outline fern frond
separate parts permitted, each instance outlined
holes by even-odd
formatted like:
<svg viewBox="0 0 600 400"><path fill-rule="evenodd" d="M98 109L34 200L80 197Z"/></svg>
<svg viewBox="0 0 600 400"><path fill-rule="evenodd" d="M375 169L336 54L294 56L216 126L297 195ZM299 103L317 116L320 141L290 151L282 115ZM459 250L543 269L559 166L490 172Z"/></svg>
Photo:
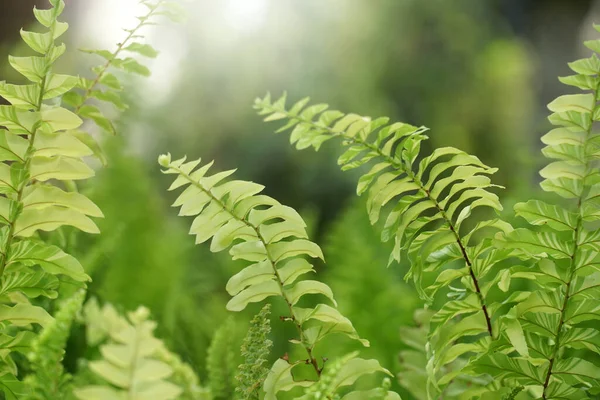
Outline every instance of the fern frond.
<svg viewBox="0 0 600 400"><path fill-rule="evenodd" d="M71 392L71 376L65 372L62 363L64 356L66 344L70 334L72 324L81 308L85 299L86 291L80 290L60 303L58 310L54 316L54 321L41 332L33 341L28 357L32 367L32 373L28 375L24 381L30 389L32 393L24 398L28 400L44 400L65 399Z"/></svg>
<svg viewBox="0 0 600 400"><path fill-rule="evenodd" d="M119 43L114 51L100 50L82 50L83 52L97 55L104 59L104 63L91 68L95 75L93 79L79 78L77 87L83 92L79 93L72 91L63 99L74 108L74 112L82 118L90 119L100 128L112 134L117 133L112 122L98 107L87 103L91 98L100 102L112 104L119 111L127 110L128 106L120 94L123 89L121 82L113 73L109 72L111 68L146 77L150 75L150 70L133 56L140 56L148 58L155 58L159 54L151 45L139 41L144 38L140 33L141 28L155 24L156 17L165 16L174 21L180 20L181 11L177 2L162 0L155 1L145 0L139 2L147 7L147 11L144 15L137 17L139 23L131 29L125 29L127 36ZM129 54L122 58L123 53Z"/></svg>
<svg viewBox="0 0 600 400"><path fill-rule="evenodd" d="M296 211L281 204L272 198L260 193L264 187L255 183L238 180L224 181L234 170L207 175L212 162L199 167L200 160L186 162L185 158L172 161L170 155L161 155L159 161L164 173L178 175L169 189L185 188L173 205L180 207L179 215L195 217L189 232L196 236L196 243L202 243L212 238L210 249L215 252L228 249L233 259L240 259L253 263L228 280L226 289L234 297L226 304L230 311L242 311L249 303L260 302L269 297L275 296L284 299L290 314L282 319L292 322L296 328L299 336L290 342L303 346L308 358L304 360L290 361L286 358L275 361L264 383L265 400L274 400L278 391L287 391L299 386L311 386L313 381L294 381L291 370L298 365L309 364L317 377L321 377L322 367L314 355L314 347L325 337L334 333L340 333L367 345L367 341L360 339L350 321L337 310L332 291L326 284L315 280L296 280L303 275L314 271L313 267L303 256L323 259L322 251L316 244L308 240L304 222ZM334 307L321 303L312 308L302 308L297 305L304 295L319 294L325 296Z"/></svg>
<svg viewBox="0 0 600 400"><path fill-rule="evenodd" d="M74 108L73 112L82 118L91 120L101 129L112 134L116 134L116 130L111 120L97 106L87 103L91 98L101 103L108 103L121 112L126 110L128 106L120 93L123 89L122 83L116 75L110 72L111 69L119 70L127 73L148 77L151 71L136 59L140 56L147 58L154 58L158 57L158 51L149 44L140 41L145 37L139 33L145 27L156 24L155 19L160 16L165 16L173 21L180 21L182 13L178 2L163 0L154 1L144 0L139 2L147 7L147 12L143 15L137 17L139 23L131 29L125 29L126 37L119 43L114 51L82 49L83 52L99 56L105 61L100 65L91 68L95 75L93 79L79 78L76 85L80 92L71 91L64 96L64 101ZM86 140L92 142L94 139L86 135Z"/></svg>
<svg viewBox="0 0 600 400"><path fill-rule="evenodd" d="M286 95L274 101L268 96L255 101L255 108L265 121L285 120L286 124L276 132L291 130L290 141L299 149L314 147L317 151L323 143L331 139L340 139L347 150L337 159L343 171L369 165L370 169L359 178L357 189L358 194L368 193L367 209L371 223L375 224L383 214L387 214L381 236L383 241L394 239L394 249L389 259L399 261L404 253L408 256L411 266L406 278L412 278L421 297L430 303L440 288L450 289L453 299L432 317L431 349L434 359L429 375L431 380L439 380L439 384L448 384L454 375L436 378L446 364L455 361L457 357L485 349L493 338L500 336L501 329L488 298L489 291L497 285L501 276L498 264L512 254L512 249L497 249L489 239L480 239L482 231L511 232L513 227L498 219L487 220L476 224L470 218L474 209L482 207L498 212L502 210L498 196L489 190L497 187L489 178L497 169L486 166L478 158L451 147L438 148L418 162L421 144L426 138L427 128L401 123L390 123L388 118L370 118L329 109L327 104L308 105L308 99L303 99L286 109ZM390 211L385 211L389 203L394 204ZM463 288L456 288L455 282L460 282ZM477 340L477 346L465 344Z"/></svg>
<svg viewBox="0 0 600 400"><path fill-rule="evenodd" d="M219 327L213 336L211 344L208 350L206 365L208 373L209 386L212 397L217 400L225 400L233 397L235 392L236 352L237 343L234 342L234 324L232 319L229 319Z"/></svg>
<svg viewBox="0 0 600 400"><path fill-rule="evenodd" d="M29 390L15 378L18 371L9 355L12 345L20 340L19 328L32 324L51 327L54 319L42 308L31 304L28 299L40 296L55 298L58 285L57 274L81 283L89 280L80 263L57 247L45 243L34 236L43 231L53 231L67 224L87 233L98 233L98 229L92 218L102 217L102 212L84 195L63 190L65 181L88 179L95 172L83 161L83 157L94 154L92 150L72 132L83 123L77 115L60 106L61 97L76 85L77 78L52 72L54 63L65 52L65 45L55 43L68 28L68 24L58 20L65 6L63 0L50 0L51 9L34 9L35 18L44 28L43 32L21 31L21 38L37 56L9 56L9 64L31 83L23 85L15 85L0 81L0 95L11 104L0 106L0 294L4 341L0 346L3 354L0 381L0 388L8 399L24 397Z"/></svg>
<svg viewBox="0 0 600 400"><path fill-rule="evenodd" d="M510 276L532 280L535 286L532 291L515 294L505 303L516 303L510 313L512 335L519 339L511 341L517 353L509 354L500 347L497 352L483 359L476 370L483 373L493 370L491 375L510 380L524 386L536 388L541 399L584 398L588 388L600 386L600 365L581 355L580 348L599 354L600 331L588 322L600 319L600 305L598 287L600 276L599 240L598 185L600 174L598 144L599 135L594 131L594 122L600 119L600 107L597 103L600 86L600 62L597 55L599 40L584 43L594 52L592 56L569 64L575 75L559 79L565 84L583 89L586 93L560 96L548 105L551 113L549 120L556 127L541 138L546 145L542 151L545 156L553 161L539 172L544 179L540 184L543 190L553 192L571 203L568 207L551 205L537 200L533 200L515 205L515 213L539 229L523 228L498 237L497 245L513 250L524 260L534 260L534 267L525 270L513 267Z"/></svg>
<svg viewBox="0 0 600 400"><path fill-rule="evenodd" d="M122 317L116 313L112 307L101 310L95 302L90 305L86 305L86 321L93 329L99 329L101 341L105 333L108 342L100 346L100 351L102 359L89 362L89 369L106 383L102 385L92 385L76 388L73 392L76 398L83 400L115 400L149 398L160 400L173 400L178 398L183 392L182 388L167 380L173 375L173 368L166 363L158 359L157 354L162 348L163 343L152 335L157 323L148 320L149 311L141 306L134 312L128 313L127 318Z"/></svg>
<svg viewBox="0 0 600 400"><path fill-rule="evenodd" d="M261 310L252 320L247 334L244 340L241 350L241 354L244 359L244 363L238 366L238 373L236 376L237 384L236 391L243 400L248 400L259 399L261 388L268 372L266 364L272 347L272 341L268 338L271 331L270 316L270 304L266 304Z"/></svg>

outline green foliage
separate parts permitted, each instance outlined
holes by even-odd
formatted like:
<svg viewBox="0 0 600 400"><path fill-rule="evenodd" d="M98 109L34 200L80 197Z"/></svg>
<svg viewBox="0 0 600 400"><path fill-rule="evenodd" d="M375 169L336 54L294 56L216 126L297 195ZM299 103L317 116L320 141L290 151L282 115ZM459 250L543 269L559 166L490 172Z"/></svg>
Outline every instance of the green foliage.
<svg viewBox="0 0 600 400"><path fill-rule="evenodd" d="M353 385L358 377L363 374L380 371L391 375L388 371L383 368L374 360L366 360L357 358L358 353L354 352L342 357L327 365L318 383L306 389L306 394L299 399L305 400L346 399L344 400L365 398L387 400L400 400L400 397L395 393L377 388L370 391L355 391L345 396L341 397L338 392L341 387ZM385 386L389 387L389 382Z"/></svg>
<svg viewBox="0 0 600 400"><path fill-rule="evenodd" d="M237 343L235 343L235 326L232 319L228 319L215 333L211 344L208 351L207 364L208 375L210 391L214 399L223 400L232 398L235 392L235 386L236 382L235 378L236 368L236 353Z"/></svg>
<svg viewBox="0 0 600 400"><path fill-rule="evenodd" d="M184 391L181 387L169 380L175 371L169 363L160 360L159 353L164 353L163 343L152 334L157 325L148 319L149 311L141 306L134 312L128 313L127 318L121 317L109 303L101 309L95 300L85 305L85 315L89 344L103 343L100 347L101 359L89 362L89 369L100 378L102 383L76 388L74 392L76 398L83 400L113 400L152 398L159 400L168 400L177 399Z"/></svg>
<svg viewBox="0 0 600 400"><path fill-rule="evenodd" d="M292 129L290 140L299 149L313 147L318 150L324 142L338 137L348 149L337 159L343 171L370 165L370 169L359 178L357 194L368 192L367 207L370 223L375 224L383 213L388 213L381 234L383 242L394 238L394 247L389 261L400 261L404 251L411 265L405 279L412 278L421 297L431 303L435 294L443 288L451 290L452 301L448 302L432 318L432 330L429 342L433 359L428 374L436 391L442 391L444 386L453 382L457 372L443 374L446 364L462 362L456 359L464 354L487 348L491 338L498 336L500 325L494 326L494 309L490 307L489 292L498 281L497 264L505 259L511 250L497 249L489 238L480 238L482 230L511 231L512 227L501 220L493 219L475 223L472 217L474 210L481 207L501 211L502 207L497 196L488 189L495 187L487 175L493 174L497 169L488 167L477 158L452 147L438 148L417 163L422 142L426 139L424 126L419 128L403 123L391 123L386 117L374 119L332 110L325 103L307 106L309 99L303 99L287 109L285 105L286 95L273 102L268 94L264 99L257 99L254 106L266 121L287 120L286 124L277 132ZM395 205L388 211L385 206L394 201Z"/></svg>
<svg viewBox="0 0 600 400"><path fill-rule="evenodd" d="M597 101L599 95L600 65L596 52L600 50L597 39L584 44L594 52L592 56L569 64L575 75L560 78L561 82L584 90L586 94L572 94L559 97L548 105L551 114L549 120L555 127L541 139L544 144L543 154L552 161L539 172L544 179L540 184L543 190L554 193L566 200L555 205L536 200L515 204L515 214L526 220L532 227L518 229L497 238L497 246L514 250L514 255L529 264L529 268L513 267L507 277L506 288L511 287L511 278L531 280L531 290L515 292L504 302L512 306L506 317L510 318L515 352L507 352L502 343L473 367L478 372L488 374L517 386L524 386L531 396L544 399L593 398L600 386L600 363L594 362L593 353L599 354L600 332L592 322L600 319L598 283L600 276L598 215L598 137L593 125L600 111Z"/></svg>
<svg viewBox="0 0 600 400"><path fill-rule="evenodd" d="M182 12L178 2L163 0L141 0L140 3L146 7L147 11L144 15L138 16L138 24L130 29L125 29L127 35L112 52L102 49L84 49L83 52L99 56L103 59L102 64L92 67L94 77L90 79L80 77L77 81L77 91L72 91L66 94L64 101L74 108L74 112L81 118L91 120L101 129L111 134L116 134L116 130L111 119L96 105L89 104L89 100L93 99L98 102L111 104L118 111L125 111L129 107L122 96L123 86L119 78L110 71L114 69L127 73L149 77L151 71L134 57L156 58L159 54L151 45L140 41L144 37L139 33L144 27L156 24L155 19L160 16L165 16L174 21L180 21ZM101 154L100 148L96 143L93 147ZM95 143L91 137L87 137L88 143Z"/></svg>
<svg viewBox="0 0 600 400"><path fill-rule="evenodd" d="M45 29L41 33L21 30L21 36L26 45L39 56L9 57L10 65L31 82L22 86L0 82L0 95L11 104L0 106L0 181L0 224L0 266L3 332L0 388L8 400L27 396L30 388L17 381L17 367L10 355L10 351L26 351L32 332L23 330L32 323L56 330L54 319L41 307L31 304L30 300L39 297L56 298L59 279L83 283L89 279L78 261L57 247L40 240L44 231L51 232L62 226L72 226L87 233L98 233L98 229L91 217L102 217L102 211L82 194L62 190L68 181L88 179L95 173L81 159L94 153L73 131L83 123L77 115L60 106L61 97L76 85L77 78L54 73L51 67L65 51L65 44L56 44L56 40L67 30L68 24L57 20L64 8L63 0L52 0L50 10L33 9L36 19ZM53 346L54 355L47 354L33 362L45 363L45 357L60 357ZM59 379L60 371L49 372L54 378ZM40 341L49 339L43 336Z"/></svg>
<svg viewBox="0 0 600 400"><path fill-rule="evenodd" d="M310 147L317 149L328 139L340 138L348 148L337 162L346 170L373 164L359 179L357 194L368 192L367 209L372 224L377 223L381 213L387 213L382 235L384 241L394 238L395 246L391 258L398 261L405 250L411 265L407 278L412 277L423 299L430 302L441 288L448 292L449 301L427 318L427 327L404 330L405 340L415 348L402 354L402 383L420 399L445 398L518 398L567 399L591 398L598 394L600 367L588 353L598 353L598 331L592 322L600 319L597 287L600 276L598 220L598 146L593 124L600 119L597 102L600 77L600 65L597 54L569 65L576 75L560 78L563 83L583 89L589 93L562 96L549 104L551 124L558 126L541 139L547 145L542 151L552 162L541 171L541 188L573 202L570 207L533 200L515 205L515 213L535 227L516 229L497 219L472 222L473 209L481 206L502 211L497 195L487 191L494 186L486 175L496 172L474 157L450 147L437 149L416 164L425 129L401 123L389 124L387 118L373 119L329 110L326 104L307 106L307 98L286 109L285 96L273 102L269 96L256 100L255 107L266 121L283 120L287 122L278 132L292 129L291 141L299 149ZM594 51L600 51L597 41L588 41L585 45ZM534 287L523 290L522 280L530 280ZM395 200L396 204L387 212L386 205Z"/></svg>
<svg viewBox="0 0 600 400"><path fill-rule="evenodd" d="M398 329L387 329L388 326L405 326L412 322L411 316L414 310L421 305L420 299L412 288L402 280L402 271L398 269L386 268L390 247L382 245L375 230L370 224L367 216L363 209L364 205L357 201L353 201L331 226L327 231L324 240L324 252L327 256L327 266L323 270L323 278L332 288L339 303L343 305L344 314L353 322L357 330L371 341L372 345L362 353L378 360L395 371L398 365L397 353L402 346L398 339ZM351 347L339 341L331 340L327 343L328 348L339 348L340 354L352 351ZM399 293L403 301L398 301Z"/></svg>
<svg viewBox="0 0 600 400"><path fill-rule="evenodd" d="M169 380L182 388L182 392L178 399L182 400L212 400L209 389L202 387L197 376L190 366L182 361L178 355L171 352L164 346L163 346L157 350L156 357L159 360L170 366L173 372Z"/></svg>
<svg viewBox="0 0 600 400"><path fill-rule="evenodd" d="M71 393L72 385L70 374L66 373L62 364L65 352L66 343L70 335L72 325L83 304L86 294L85 290L79 290L75 294L61 302L54 317L54 321L41 332L32 342L31 351L28 355L32 372L26 377L25 382L32 392L24 398L30 400L45 400L64 399Z"/></svg>
<svg viewBox="0 0 600 400"><path fill-rule="evenodd" d="M336 307L331 289L324 283L314 280L303 280L296 282L299 277L315 269L303 256L323 259L322 251L316 244L308 240L304 222L296 211L279 203L271 197L260 194L264 187L255 183L238 180L223 181L235 172L231 170L206 175L213 163L206 164L198 168L200 160L186 162L185 158L172 161L170 155L161 155L159 161L164 173L177 175L169 190L186 187L173 204L180 207L180 216L196 216L189 232L196 236L196 243L202 243L212 238L210 249L215 252L228 249L233 259L240 259L253 263L229 279L226 289L233 297L226 306L230 311L241 311L250 303L262 301L266 298L274 296L281 298L288 307L289 314L281 319L291 322L296 328L299 336L290 341L304 349L308 358L304 360L291 361L285 357L276 361L264 382L265 400L275 399L278 392L312 385L314 381L295 381L291 370L300 364L311 365L317 380L320 376L323 368L313 354L316 345L325 337L333 333L339 333L368 345L367 341L360 339L349 320L343 316L332 306L321 303L312 308L301 308L296 305L307 294L319 294L325 296ZM356 376L373 372L373 364L379 365L377 361L357 359Z"/></svg>
<svg viewBox="0 0 600 400"><path fill-rule="evenodd" d="M271 332L270 313L271 304L267 304L261 310L252 320L247 334L241 348L241 354L244 359L244 363L238 366L238 373L236 376L237 385L236 390L242 400L251 400L260 398L260 390L268 373L268 369L266 365L271 349L273 343L268 337Z"/></svg>

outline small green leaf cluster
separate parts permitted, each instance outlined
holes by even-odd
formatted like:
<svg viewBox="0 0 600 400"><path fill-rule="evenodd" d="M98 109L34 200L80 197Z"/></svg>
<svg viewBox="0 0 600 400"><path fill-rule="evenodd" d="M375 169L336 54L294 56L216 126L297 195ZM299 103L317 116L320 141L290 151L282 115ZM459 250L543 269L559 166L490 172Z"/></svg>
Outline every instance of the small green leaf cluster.
<svg viewBox="0 0 600 400"><path fill-rule="evenodd" d="M251 400L260 398L260 390L269 371L267 365L268 359L273 342L268 338L271 332L270 315L270 304L266 304L256 316L251 320L249 329L243 342L241 349L241 354L244 359L244 363L238 366L238 373L236 376L237 385L236 390L242 400Z"/></svg>

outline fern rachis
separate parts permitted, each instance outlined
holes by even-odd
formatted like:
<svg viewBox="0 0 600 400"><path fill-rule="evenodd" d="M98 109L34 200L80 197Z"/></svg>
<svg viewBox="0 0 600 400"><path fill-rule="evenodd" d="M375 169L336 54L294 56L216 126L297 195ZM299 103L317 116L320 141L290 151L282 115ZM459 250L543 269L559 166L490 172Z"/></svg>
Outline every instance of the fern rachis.
<svg viewBox="0 0 600 400"><path fill-rule="evenodd" d="M326 284L313 280L303 280L296 282L299 277L314 270L312 266L303 256L323 259L322 251L316 244L308 240L304 222L297 212L260 193L264 187L255 183L236 180L222 182L235 171L222 171L208 177L207 173L213 162L199 167L200 160L186 162L185 158L172 161L170 155L161 155L159 161L164 173L178 175L169 190L186 187L173 204L180 207L180 215L195 216L189 233L196 235L196 242L201 243L211 239L211 250L217 252L228 248L233 259L242 259L253 263L231 278L225 288L233 297L226 306L230 311L241 311L248 303L261 301L268 297L275 296L284 299L290 314L282 319L293 323L299 336L290 342L301 346L309 357L304 360L291 361L288 357L279 358L273 365L264 382L265 400L274 400L278 391L288 391L296 387L310 387L316 383L312 381L295 381L291 370L299 365L310 364L318 383L323 371L314 354L314 348L326 335L340 333L367 345L367 341L360 339L349 320L333 307L321 303L313 308L301 308L296 305L302 297L309 294L321 294L336 305L331 289ZM374 360L366 360L354 357L351 373L354 378L342 380L338 386L352 385L356 379L362 375L379 371L388 372Z"/></svg>

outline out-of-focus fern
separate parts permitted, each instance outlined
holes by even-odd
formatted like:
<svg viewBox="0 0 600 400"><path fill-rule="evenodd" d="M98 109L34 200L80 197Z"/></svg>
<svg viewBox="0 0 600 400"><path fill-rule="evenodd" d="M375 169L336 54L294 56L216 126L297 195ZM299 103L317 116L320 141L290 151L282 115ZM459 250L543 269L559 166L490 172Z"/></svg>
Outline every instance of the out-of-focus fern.
<svg viewBox="0 0 600 400"><path fill-rule="evenodd" d="M24 381L32 392L23 398L29 400L46 400L65 399L71 393L71 376L65 372L62 363L68 338L70 334L72 324L81 308L86 294L84 290L80 290L61 302L54 317L54 321L43 330L34 340L31 347L31 351L28 355L32 371Z"/></svg>
<svg viewBox="0 0 600 400"><path fill-rule="evenodd" d="M128 107L120 93L123 89L122 83L116 75L110 72L111 68L143 76L150 76L150 70L131 55L155 58L159 53L149 44L140 42L144 37L139 33L143 28L155 24L156 17L165 16L174 21L180 21L182 17L181 7L177 2L166 0L143 0L139 2L147 8L146 14L137 17L138 23L134 28L124 30L128 35L119 43L114 51L85 49L84 52L97 55L104 59L103 64L91 68L95 75L92 79L80 77L77 83L78 92L72 91L64 95L64 101L74 108L74 112L82 118L91 120L102 129L112 134L117 133L113 123L97 106L89 104L90 99L105 103L111 103L118 111L125 111ZM128 55L122 58L123 53ZM88 137L89 141L94 140Z"/></svg>
<svg viewBox="0 0 600 400"><path fill-rule="evenodd" d="M89 369L105 383L75 388L74 393L77 398L83 400L129 400L151 398L157 400L174 400L184 393L183 388L168 380L173 376L174 369L157 355L163 350L163 343L152 335L156 324L148 319L149 311L141 306L134 312L128 313L127 318L120 316L110 304L100 309L96 301L86 304L85 313L89 342L93 344L105 341L100 347L101 359L89 362Z"/></svg>
<svg viewBox="0 0 600 400"><path fill-rule="evenodd" d="M178 355L171 352L164 346L157 349L156 358L170 366L172 368L173 372L169 380L182 388L182 392L178 399L179 400L212 400L212 397L208 388L202 387L196 374L190 366L181 360L181 359Z"/></svg>
<svg viewBox="0 0 600 400"><path fill-rule="evenodd" d="M225 323L218 328L214 335L208 351L207 360L207 366L209 385L212 396L218 400L224 400L232 398L235 392L236 355L237 345L234 341L235 334L234 330L235 326L232 319L228 319Z"/></svg>
<svg viewBox="0 0 600 400"><path fill-rule="evenodd" d="M270 304L266 304L250 323L250 327L241 348L241 354L244 359L244 363L238 366L238 373L236 377L237 384L236 391L241 399L246 400L250 400L259 399L261 388L268 372L267 364L272 345L272 341L268 338L271 331L270 318Z"/></svg>
<svg viewBox="0 0 600 400"><path fill-rule="evenodd" d="M196 243L202 243L212 238L210 250L218 252L229 248L232 259L241 259L253 263L229 280L226 289L233 297L226 306L230 311L241 311L250 303L262 301L272 295L283 299L290 313L282 319L293 323L299 336L290 341L303 347L308 359L292 361L287 357L278 359L272 367L263 386L266 400L274 400L278 391L288 391L296 387L311 387L315 381L295 381L291 370L301 364L310 365L318 382L323 367L314 355L315 346L325 337L333 333L340 333L368 345L366 341L359 338L350 321L335 308L322 303L313 308L301 308L296 305L307 294L321 294L336 306L331 289L323 283L315 280L303 280L296 282L300 276L313 271L313 267L303 256L323 259L322 251L316 244L308 240L304 222L297 212L260 193L264 187L255 183L238 180L224 181L234 170L220 172L210 176L206 174L213 163L200 166L200 160L186 162L185 158L172 161L170 155L161 155L159 161L164 173L177 175L169 190L185 187L173 206L181 206L180 215L195 216L190 232L196 236ZM377 361L358 359L354 360L356 377L377 371L389 372L381 367Z"/></svg>

